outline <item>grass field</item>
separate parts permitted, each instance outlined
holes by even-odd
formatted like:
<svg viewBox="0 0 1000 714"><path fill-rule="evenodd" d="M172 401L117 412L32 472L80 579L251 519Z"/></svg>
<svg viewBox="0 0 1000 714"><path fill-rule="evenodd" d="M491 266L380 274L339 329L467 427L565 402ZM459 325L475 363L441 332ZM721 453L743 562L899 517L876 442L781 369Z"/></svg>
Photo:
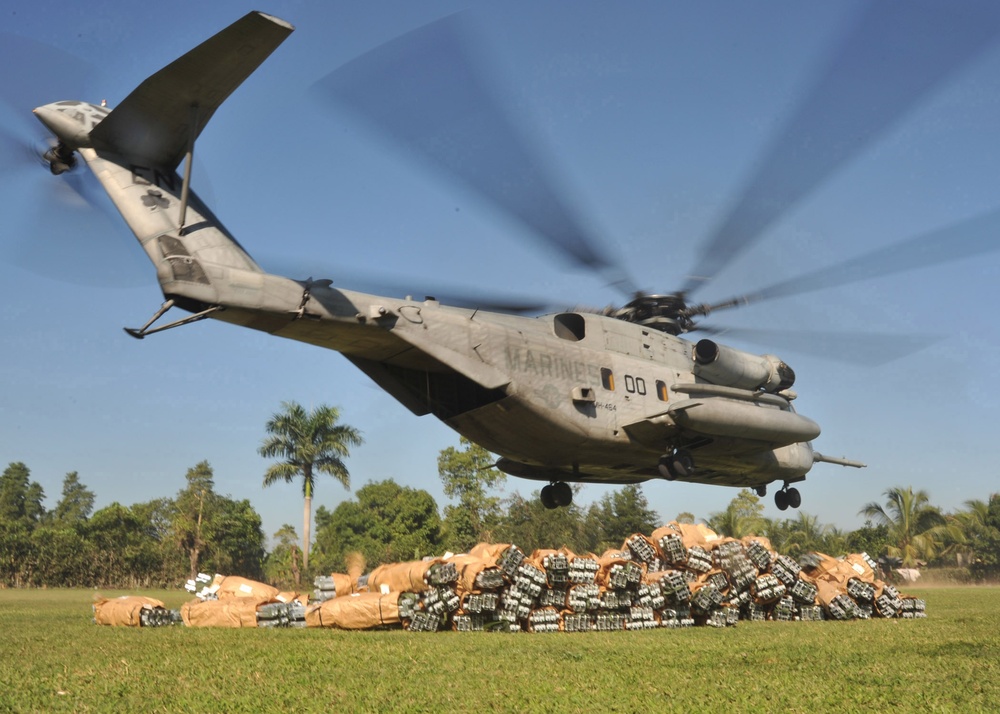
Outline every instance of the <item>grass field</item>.
<svg viewBox="0 0 1000 714"><path fill-rule="evenodd" d="M927 620L874 620L865 622L749 623L724 630L708 628L589 634L346 632L323 630L140 628L102 628L91 623L92 592L77 590L0 590L0 711L201 711L445 712L450 711L602 711L606 712L779 711L995 711L1000 704L1000 588L913 588L906 592L927 599ZM185 592L150 592L175 608L189 597Z"/></svg>

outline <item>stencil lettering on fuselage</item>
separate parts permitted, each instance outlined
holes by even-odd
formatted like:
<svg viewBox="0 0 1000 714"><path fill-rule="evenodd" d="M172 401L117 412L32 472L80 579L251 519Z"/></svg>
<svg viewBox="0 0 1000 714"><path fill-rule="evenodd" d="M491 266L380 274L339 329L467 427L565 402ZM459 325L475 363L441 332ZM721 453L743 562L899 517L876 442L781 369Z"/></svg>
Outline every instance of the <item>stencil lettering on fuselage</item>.
<svg viewBox="0 0 1000 714"><path fill-rule="evenodd" d="M579 360L574 360L527 348L508 345L505 351L507 371L525 373L547 378L580 383L595 384L600 384L600 370L598 366Z"/></svg>

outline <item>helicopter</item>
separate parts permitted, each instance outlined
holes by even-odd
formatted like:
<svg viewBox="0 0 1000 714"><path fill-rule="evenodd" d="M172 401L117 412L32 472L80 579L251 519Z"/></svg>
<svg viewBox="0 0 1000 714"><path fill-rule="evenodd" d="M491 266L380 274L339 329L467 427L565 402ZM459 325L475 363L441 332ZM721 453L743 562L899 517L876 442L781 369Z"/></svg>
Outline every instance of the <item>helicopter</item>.
<svg viewBox="0 0 1000 714"><path fill-rule="evenodd" d="M784 294L797 287L790 282L714 304L691 303L689 297L747 245L739 232L723 227L684 286L672 293L637 292L537 174L523 175L516 166L484 169L474 161L445 162L467 185L500 198L506 209L581 264L607 276L630 297L623 305L594 309L575 308L533 316L520 306L378 295L342 288L329 279L293 279L265 272L191 189L191 166L196 140L218 107L294 30L288 22L254 11L145 80L115 109L71 100L40 106L33 114L58 140L43 156L54 175L70 171L81 157L98 179L153 264L165 301L145 324L125 331L137 339L210 318L337 351L417 416L430 414L499 457L496 466L509 475L544 482L540 498L548 509L571 504L571 483L629 484L656 478L754 489L761 496L776 482L775 505L782 510L801 506L800 484L817 462L860 468L859 461L826 456L812 449L821 427L795 410L794 371L782 358L736 350L709 338L691 342L687 333L712 330L699 320L717 311ZM438 23L360 58L384 72L406 61L407 53L456 46L449 23ZM378 85L403 92L407 86L374 78L356 65L320 84L373 123L386 122L380 106L357 94L356 87ZM468 65L446 51L430 71L454 83L466 83L478 99L477 79L461 75ZM805 278L811 284L828 285L857 277L857 260ZM748 199L748 207L734 214L733 224L758 222L758 234L769 218ZM421 134L420 122L408 116L404 127L389 126L403 142ZM174 307L190 314L166 324L157 324ZM942 258L921 243L924 261Z"/></svg>

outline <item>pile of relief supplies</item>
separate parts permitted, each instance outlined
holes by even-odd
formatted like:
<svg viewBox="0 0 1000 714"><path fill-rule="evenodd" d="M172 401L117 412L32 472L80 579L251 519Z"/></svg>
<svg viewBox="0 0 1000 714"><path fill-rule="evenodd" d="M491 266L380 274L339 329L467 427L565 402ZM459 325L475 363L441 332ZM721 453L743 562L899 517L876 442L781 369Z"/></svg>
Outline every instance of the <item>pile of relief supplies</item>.
<svg viewBox="0 0 1000 714"><path fill-rule="evenodd" d="M720 536L704 526L672 522L648 535L633 534L617 549L600 554L576 554L568 550L539 550L526 554L514 544L480 544L465 554L379 566L366 575L331 574L316 578L313 596L280 590L242 577L201 575L186 586L197 596L178 610L169 610L157 599L130 596L98 600L93 607L97 624L158 626L180 623L195 627L324 627L352 630L396 628L425 632L445 630L474 631L583 632L735 625L739 621L803 621L925 617L925 601L904 595L878 577L878 566L865 552L837 558L813 552L797 559L775 553L766 538L750 536L739 540Z"/></svg>

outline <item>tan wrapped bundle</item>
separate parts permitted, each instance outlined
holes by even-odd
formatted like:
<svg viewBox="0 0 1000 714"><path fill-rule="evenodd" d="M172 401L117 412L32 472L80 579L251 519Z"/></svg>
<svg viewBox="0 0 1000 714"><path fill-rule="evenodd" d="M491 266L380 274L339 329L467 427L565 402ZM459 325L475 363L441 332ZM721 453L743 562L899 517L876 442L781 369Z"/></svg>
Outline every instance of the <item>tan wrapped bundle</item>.
<svg viewBox="0 0 1000 714"><path fill-rule="evenodd" d="M356 591L357 578L346 574L338 573L332 573L330 576L334 582L336 597L343 597L351 594Z"/></svg>
<svg viewBox="0 0 1000 714"><path fill-rule="evenodd" d="M496 571L496 578L489 578L499 582L493 583L494 587L502 586L502 577L499 573L499 569L491 562L472 555L458 555L448 558L447 562L454 564L458 572L458 579L455 585L455 589L459 596L482 590L477 580L486 571ZM495 589L491 587L486 589Z"/></svg>
<svg viewBox="0 0 1000 714"><path fill-rule="evenodd" d="M238 576L228 576L216 575L210 587L215 593L219 600L224 600L238 598L244 598L259 601L265 601L274 600L280 591L275 587L259 582Z"/></svg>
<svg viewBox="0 0 1000 714"><path fill-rule="evenodd" d="M423 592L428 590L432 587L427 581L427 574L432 566L443 561L437 560L428 560L426 561L414 561L383 565L378 567L370 573L368 580L368 588L373 593L380 593L384 586L390 592Z"/></svg>
<svg viewBox="0 0 1000 714"><path fill-rule="evenodd" d="M399 592L384 594L369 592L328 600L308 608L305 615L307 627L326 627L349 630L361 630L401 624L399 609Z"/></svg>
<svg viewBox="0 0 1000 714"><path fill-rule="evenodd" d="M685 547L699 546L707 550L711 549L713 543L722 539L719 535L703 524L691 524L677 523L677 529L681 534Z"/></svg>
<svg viewBox="0 0 1000 714"><path fill-rule="evenodd" d="M821 561L819 565L809 570L809 574L817 580L827 581L835 584L844 589L850 579L859 577L859 573L851 564L844 560L835 559L821 554L815 554L821 556ZM874 582L873 578L868 582Z"/></svg>
<svg viewBox="0 0 1000 714"><path fill-rule="evenodd" d="M854 576L870 584L874 584L876 580L876 575L870 564L862 554L850 554L844 557L844 561L850 565L855 572Z"/></svg>
<svg viewBox="0 0 1000 714"><path fill-rule="evenodd" d="M774 549L768 537L751 535L749 536L745 536L740 540L744 547L749 547L751 543L755 542L761 545L768 551L774 552Z"/></svg>
<svg viewBox="0 0 1000 714"><path fill-rule="evenodd" d="M502 544L480 543L470 549L468 555L485 560L495 565L497 560L504 551L512 546L509 544Z"/></svg>
<svg viewBox="0 0 1000 714"><path fill-rule="evenodd" d="M257 627L257 606L270 600L266 599L256 600L245 597L233 597L226 600L193 601L185 603L181 609L181 615L185 625L191 627L225 627L230 628Z"/></svg>
<svg viewBox="0 0 1000 714"><path fill-rule="evenodd" d="M164 608L164 603L157 599L140 596L123 596L115 599L101 598L94 603L94 618L97 624L115 626L130 626L137 627L141 625L141 613L143 609Z"/></svg>
<svg viewBox="0 0 1000 714"><path fill-rule="evenodd" d="M293 591L287 591L285 592L279 592L274 598L275 601L283 603L289 603L296 601L304 605L307 605L309 601L309 595L295 592Z"/></svg>

